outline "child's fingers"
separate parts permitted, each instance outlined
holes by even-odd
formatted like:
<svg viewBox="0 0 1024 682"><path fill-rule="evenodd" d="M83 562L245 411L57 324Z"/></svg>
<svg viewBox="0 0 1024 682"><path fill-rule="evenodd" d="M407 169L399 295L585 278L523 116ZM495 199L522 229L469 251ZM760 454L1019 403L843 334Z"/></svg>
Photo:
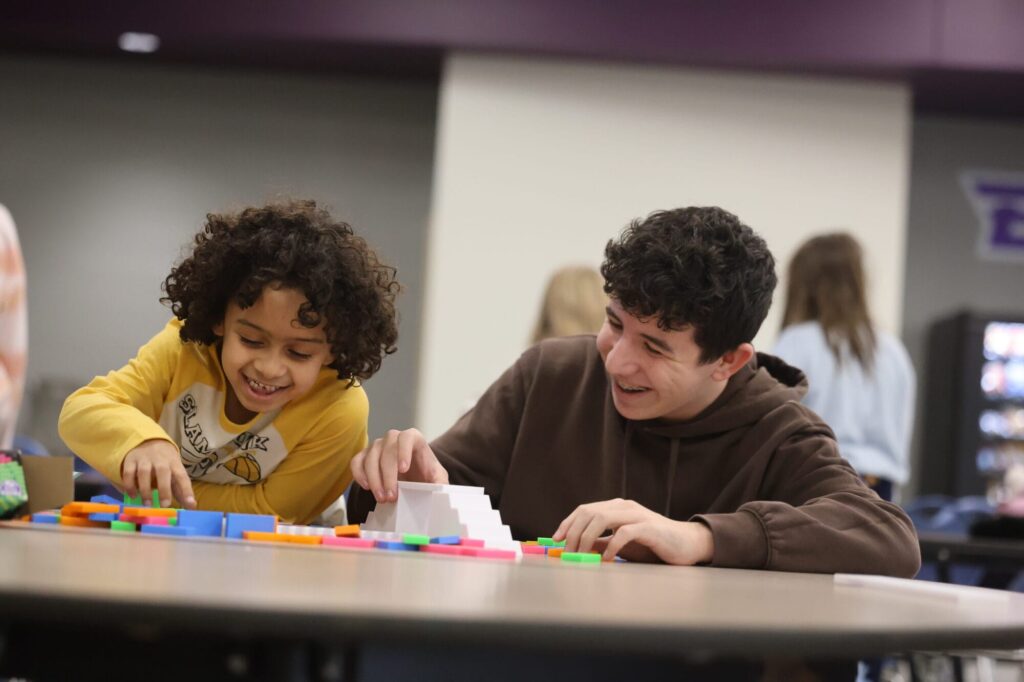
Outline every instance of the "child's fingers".
<svg viewBox="0 0 1024 682"><path fill-rule="evenodd" d="M145 506L150 506L152 502L152 463L142 458L137 464L136 479L138 486L138 494L142 496L142 501Z"/></svg>
<svg viewBox="0 0 1024 682"><path fill-rule="evenodd" d="M183 506L188 509L196 509L196 502L191 484L191 480L183 467L177 467L172 473L172 486L174 490L175 498L180 501Z"/></svg>
<svg viewBox="0 0 1024 682"><path fill-rule="evenodd" d="M137 465L133 459L126 459L122 466L122 484L126 495L130 497L134 497L139 494L136 482Z"/></svg>
<svg viewBox="0 0 1024 682"><path fill-rule="evenodd" d="M171 484L172 478L170 468L165 465L154 466L154 473L156 481L156 485L159 495L160 507L169 507L172 503L172 493Z"/></svg>

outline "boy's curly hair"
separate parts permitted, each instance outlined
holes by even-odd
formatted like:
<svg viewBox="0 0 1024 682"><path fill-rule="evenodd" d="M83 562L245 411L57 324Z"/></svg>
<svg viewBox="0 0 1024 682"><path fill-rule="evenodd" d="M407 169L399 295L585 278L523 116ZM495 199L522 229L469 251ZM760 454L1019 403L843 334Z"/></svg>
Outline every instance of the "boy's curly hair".
<svg viewBox="0 0 1024 682"><path fill-rule="evenodd" d="M166 295L161 299L183 323L180 333L182 340L211 344L218 340L212 328L223 320L231 298L244 309L254 304L266 285L273 283L301 291L309 301L301 306L297 316L302 325L313 328L324 318L326 334L339 378L365 380L379 370L384 356L396 351L397 330L394 301L399 289L395 268L382 264L363 238L356 236L348 224L335 220L312 200L299 200L247 209L235 214L208 214L204 228L195 236L192 253L171 271L162 285Z"/></svg>
<svg viewBox="0 0 1024 682"><path fill-rule="evenodd" d="M752 340L766 317L777 281L773 257L763 239L731 213L716 207L691 207L652 213L643 220L634 220L617 239L608 241L601 272L605 279L605 292L619 301L625 310L642 319L657 317L659 328L668 331L693 326L695 342L702 349L700 363L713 361L738 345Z"/></svg>

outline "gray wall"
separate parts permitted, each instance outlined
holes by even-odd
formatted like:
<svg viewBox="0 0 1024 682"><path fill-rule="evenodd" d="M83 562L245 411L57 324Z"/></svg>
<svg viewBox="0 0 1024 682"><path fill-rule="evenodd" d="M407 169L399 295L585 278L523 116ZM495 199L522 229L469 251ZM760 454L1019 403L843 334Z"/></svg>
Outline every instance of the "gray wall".
<svg viewBox="0 0 1024 682"><path fill-rule="evenodd" d="M397 269L406 292L400 297L400 351L387 359L381 372L366 385L371 399L371 432L412 421L416 386L422 285L436 115L436 83L326 77L0 57L0 201L9 207L19 228L29 277L30 350L29 381L37 395L23 415L22 427L53 445L55 411L69 388L125 363L167 320L171 313L159 303L160 283L208 212L232 209L284 196L310 196L330 206L335 215L348 221Z"/></svg>
<svg viewBox="0 0 1024 682"><path fill-rule="evenodd" d="M959 183L959 172L969 169L1024 172L1024 123L920 116L914 121L911 182L909 209L903 338L914 361L922 388L927 389L925 373L927 334L932 322L964 309L995 313L1024 313L1024 264L980 259L975 250L979 232L978 221ZM915 490L921 464L920 447L923 431L923 401L919 399L915 435L914 478L910 487Z"/></svg>

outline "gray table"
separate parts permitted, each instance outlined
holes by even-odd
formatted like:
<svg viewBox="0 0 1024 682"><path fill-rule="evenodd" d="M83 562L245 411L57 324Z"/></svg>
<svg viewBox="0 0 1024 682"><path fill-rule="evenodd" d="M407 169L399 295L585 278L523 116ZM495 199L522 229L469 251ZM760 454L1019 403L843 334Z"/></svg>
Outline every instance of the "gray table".
<svg viewBox="0 0 1024 682"><path fill-rule="evenodd" d="M525 559L520 563L219 540L128 536L102 531L0 523L0 623L10 632L58 626L63 634L104 628L135 631L142 638L210 635L268 643L309 641L349 645L379 642L414 642L461 646L540 647L649 656L849 657L917 650L1008 649L1024 647L1024 595L944 585L929 593L883 586L844 586L823 575L632 564L568 565L552 559Z"/></svg>

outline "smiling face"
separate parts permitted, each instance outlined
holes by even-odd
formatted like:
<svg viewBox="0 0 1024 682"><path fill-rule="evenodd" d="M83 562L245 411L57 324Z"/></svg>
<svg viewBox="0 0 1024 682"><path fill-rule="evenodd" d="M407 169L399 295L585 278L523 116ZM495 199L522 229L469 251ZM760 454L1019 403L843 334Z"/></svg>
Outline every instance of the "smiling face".
<svg viewBox="0 0 1024 682"><path fill-rule="evenodd" d="M694 329L690 327L676 331L665 331L658 327L656 318L641 320L623 309L614 297L608 306L606 319L597 337L597 345L608 375L615 407L622 416L632 420L661 419L671 421L681 421L693 418L713 402L723 391L730 376L748 361L754 349L747 343L707 364L700 364L701 349L694 340Z"/></svg>
<svg viewBox="0 0 1024 682"><path fill-rule="evenodd" d="M308 300L300 290L267 286L251 307L243 309L233 299L228 305L223 322L214 326L214 332L222 338L221 361L229 389L225 408L228 418L234 423L247 423L258 413L280 408L290 401L305 395L313 386L322 367L333 362L323 320L314 328L304 327L298 320L299 307Z"/></svg>

